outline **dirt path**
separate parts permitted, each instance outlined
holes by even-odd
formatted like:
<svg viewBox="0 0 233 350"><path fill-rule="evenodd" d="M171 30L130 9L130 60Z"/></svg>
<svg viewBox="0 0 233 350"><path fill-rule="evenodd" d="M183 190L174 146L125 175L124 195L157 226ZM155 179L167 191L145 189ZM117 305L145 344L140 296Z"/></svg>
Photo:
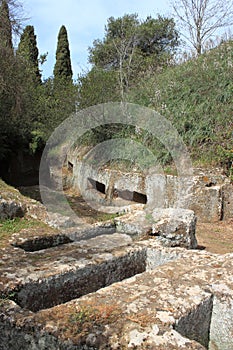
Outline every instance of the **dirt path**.
<svg viewBox="0 0 233 350"><path fill-rule="evenodd" d="M233 219L230 220L217 222L213 223L197 223L196 234L199 246L205 247L206 250L214 253L223 254L233 252Z"/></svg>

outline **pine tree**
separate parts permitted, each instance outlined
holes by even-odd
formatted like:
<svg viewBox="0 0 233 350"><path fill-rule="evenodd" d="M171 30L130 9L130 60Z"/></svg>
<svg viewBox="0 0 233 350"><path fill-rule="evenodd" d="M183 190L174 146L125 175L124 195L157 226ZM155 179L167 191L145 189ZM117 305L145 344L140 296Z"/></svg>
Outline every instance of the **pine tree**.
<svg viewBox="0 0 233 350"><path fill-rule="evenodd" d="M0 46L3 48L12 50L13 53L12 34L12 27L11 23L10 18L8 3L4 0L1 2L0 11Z"/></svg>
<svg viewBox="0 0 233 350"><path fill-rule="evenodd" d="M67 31L64 25L60 28L60 30L58 36L58 40L56 54L56 62L54 68L54 81L57 82L71 82L73 73L72 72L71 62L70 55L69 44L68 40Z"/></svg>
<svg viewBox="0 0 233 350"><path fill-rule="evenodd" d="M24 61L26 63L27 67L31 74L35 82L41 82L41 75L39 70L38 59L38 54L39 52L37 46L36 36L34 33L34 27L30 25L29 25L27 26L26 26L21 36L20 41L17 52L17 55L21 57Z"/></svg>

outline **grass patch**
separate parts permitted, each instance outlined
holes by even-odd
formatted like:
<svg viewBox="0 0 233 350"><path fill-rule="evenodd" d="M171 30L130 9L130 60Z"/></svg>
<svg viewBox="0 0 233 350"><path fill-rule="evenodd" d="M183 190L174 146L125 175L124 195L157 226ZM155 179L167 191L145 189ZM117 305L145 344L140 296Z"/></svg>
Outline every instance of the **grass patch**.
<svg viewBox="0 0 233 350"><path fill-rule="evenodd" d="M7 184L0 178L0 198L8 199L9 198L17 200L22 197L20 193L19 193L17 189Z"/></svg>
<svg viewBox="0 0 233 350"><path fill-rule="evenodd" d="M46 224L34 219L19 218L16 218L12 219L0 220L0 244L5 239L15 233L19 232L24 229L26 229L38 227L42 227L46 228L47 226Z"/></svg>
<svg viewBox="0 0 233 350"><path fill-rule="evenodd" d="M17 192L17 191L14 187L9 185L6 183L0 178L0 188L1 192L3 189L4 191Z"/></svg>
<svg viewBox="0 0 233 350"><path fill-rule="evenodd" d="M104 221L113 220L118 217L123 215L123 212L122 214L118 213L98 213L97 216L98 221Z"/></svg>
<svg viewBox="0 0 233 350"><path fill-rule="evenodd" d="M109 324L114 322L118 319L119 315L119 309L117 309L115 305L98 305L94 306L90 305L91 306L87 305L79 307L73 312L71 314L68 321L68 325L71 325L73 330L75 329L76 334L81 337L89 333L91 329L95 328L100 330L103 329L104 325Z"/></svg>

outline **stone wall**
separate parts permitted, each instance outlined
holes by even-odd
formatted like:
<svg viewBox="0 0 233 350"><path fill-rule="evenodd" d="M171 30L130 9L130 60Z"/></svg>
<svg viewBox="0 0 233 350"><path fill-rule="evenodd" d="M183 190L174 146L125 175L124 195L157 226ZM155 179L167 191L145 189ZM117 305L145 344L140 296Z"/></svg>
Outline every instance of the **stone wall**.
<svg viewBox="0 0 233 350"><path fill-rule="evenodd" d="M136 195L144 195L147 202L147 207L154 208L181 208L193 210L201 222L213 222L221 220L226 220L233 217L233 186L230 182L230 179L216 170L216 174L207 171L197 170L193 177L158 174L151 169L144 174L137 172L124 172L110 169L110 168L101 169L71 158L73 166L72 171L72 183L74 187L80 191L83 196L90 200L103 203L105 200L111 203L117 205L120 197L129 201L135 201ZM99 192L97 186L92 186L95 181L105 186L105 194ZM121 196L122 194L127 194L129 198Z"/></svg>

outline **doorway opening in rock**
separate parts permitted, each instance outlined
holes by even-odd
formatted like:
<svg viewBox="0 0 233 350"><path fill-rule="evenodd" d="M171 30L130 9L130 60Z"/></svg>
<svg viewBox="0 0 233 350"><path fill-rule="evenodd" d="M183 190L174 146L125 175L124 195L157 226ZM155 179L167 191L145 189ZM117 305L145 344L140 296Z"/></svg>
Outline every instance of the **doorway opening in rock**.
<svg viewBox="0 0 233 350"><path fill-rule="evenodd" d="M147 197L146 195L135 191L123 190L116 190L118 197L123 199L126 200L135 202L143 204L146 204L147 202Z"/></svg>
<svg viewBox="0 0 233 350"><path fill-rule="evenodd" d="M93 179L89 178L88 177L88 182L91 187L92 188L103 194L105 194L105 186L104 184L97 181Z"/></svg>
<svg viewBox="0 0 233 350"><path fill-rule="evenodd" d="M133 194L133 201L136 202L143 204L146 204L147 202L147 196L144 194L134 191Z"/></svg>

